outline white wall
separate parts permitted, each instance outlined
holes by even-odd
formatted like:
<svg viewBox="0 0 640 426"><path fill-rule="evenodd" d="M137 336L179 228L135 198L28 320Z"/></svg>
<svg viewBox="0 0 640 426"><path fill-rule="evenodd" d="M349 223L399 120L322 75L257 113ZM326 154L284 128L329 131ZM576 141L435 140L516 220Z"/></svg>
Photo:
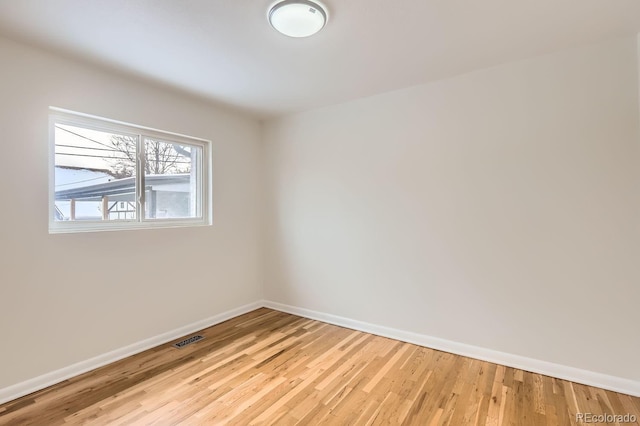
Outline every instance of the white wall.
<svg viewBox="0 0 640 426"><path fill-rule="evenodd" d="M0 389L5 387L168 331L260 299L262 295L260 236L260 123L238 114L168 90L48 54L4 39L0 39L0 195L0 335L2 339L0 354ZM214 158L213 180L214 208L214 225L210 227L57 235L48 235L48 109L50 105L213 140Z"/></svg>
<svg viewBox="0 0 640 426"><path fill-rule="evenodd" d="M270 121L265 126L268 192L267 299L290 305L633 380L640 380L638 364L640 311L640 155L636 38L627 38L483 70L445 80Z"/></svg>

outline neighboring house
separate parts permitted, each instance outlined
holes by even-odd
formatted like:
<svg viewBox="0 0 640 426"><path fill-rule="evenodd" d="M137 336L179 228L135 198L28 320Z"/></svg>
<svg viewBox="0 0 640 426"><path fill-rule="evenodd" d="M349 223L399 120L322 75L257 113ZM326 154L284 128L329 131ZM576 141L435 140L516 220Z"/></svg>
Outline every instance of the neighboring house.
<svg viewBox="0 0 640 426"><path fill-rule="evenodd" d="M106 170L85 169L66 167L55 167L55 192L56 220L118 220L135 219L135 177L116 178ZM193 191L190 173L183 174L159 175L146 175L145 180L145 218L183 218L192 216L192 197Z"/></svg>

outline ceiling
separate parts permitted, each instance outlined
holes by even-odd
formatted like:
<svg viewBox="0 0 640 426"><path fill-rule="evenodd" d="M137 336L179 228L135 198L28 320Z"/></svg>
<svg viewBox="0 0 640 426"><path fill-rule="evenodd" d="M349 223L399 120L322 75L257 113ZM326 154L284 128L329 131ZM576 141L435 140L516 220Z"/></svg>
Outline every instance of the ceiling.
<svg viewBox="0 0 640 426"><path fill-rule="evenodd" d="M259 117L270 117L314 108L426 82L502 63L615 37L634 34L640 32L640 0L402 0L324 0L330 14L327 26L315 36L304 39L292 39L275 32L268 24L266 17L271 0L0 0L0 34L163 83L251 113Z"/></svg>

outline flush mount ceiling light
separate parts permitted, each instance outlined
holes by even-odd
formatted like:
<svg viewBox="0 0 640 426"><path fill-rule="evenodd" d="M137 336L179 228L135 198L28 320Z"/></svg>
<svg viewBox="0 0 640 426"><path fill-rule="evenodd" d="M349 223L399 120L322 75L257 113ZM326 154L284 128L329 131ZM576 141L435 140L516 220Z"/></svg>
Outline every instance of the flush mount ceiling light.
<svg viewBox="0 0 640 426"><path fill-rule="evenodd" d="M268 15L269 21L273 28L285 35L292 37L308 37L320 31L326 24L328 17L327 11L320 3L309 0L283 0L273 5L270 9Z"/></svg>

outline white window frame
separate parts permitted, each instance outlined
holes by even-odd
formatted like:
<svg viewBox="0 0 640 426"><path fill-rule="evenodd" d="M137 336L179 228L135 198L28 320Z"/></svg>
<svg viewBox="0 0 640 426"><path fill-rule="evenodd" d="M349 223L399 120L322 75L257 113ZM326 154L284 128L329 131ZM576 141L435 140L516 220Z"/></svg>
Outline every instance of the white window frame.
<svg viewBox="0 0 640 426"><path fill-rule="evenodd" d="M49 124L49 234L124 230L137 229L207 226L212 224L212 156L211 141L203 139L165 131L54 107L50 107ZM63 221L55 221L55 124L66 124L96 130L139 137L138 144L136 167L136 206L137 218L129 220ZM144 187L144 151L139 148L143 146L145 138L156 139L196 146L202 149L202 155L198 162L200 187L198 193L201 216L193 218L145 218L145 191L140 190Z"/></svg>

